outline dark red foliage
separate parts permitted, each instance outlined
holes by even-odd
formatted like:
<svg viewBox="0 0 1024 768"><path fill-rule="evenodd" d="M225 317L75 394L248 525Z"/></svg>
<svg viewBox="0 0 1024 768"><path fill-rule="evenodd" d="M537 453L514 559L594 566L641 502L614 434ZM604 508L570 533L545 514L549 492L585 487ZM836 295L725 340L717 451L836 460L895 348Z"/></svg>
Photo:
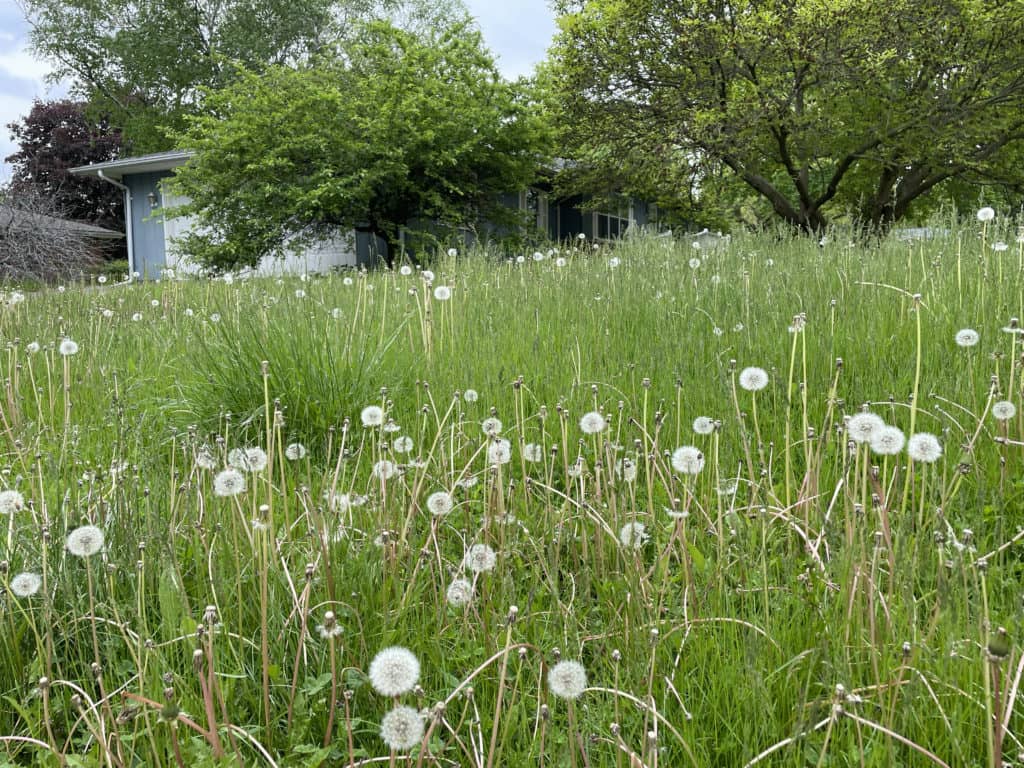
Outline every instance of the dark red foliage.
<svg viewBox="0 0 1024 768"><path fill-rule="evenodd" d="M115 159L121 147L121 132L103 120L96 121L87 116L86 103L69 100L40 101L36 100L28 116L7 125L12 139L19 144L19 150L4 160L13 166L11 193L30 193L51 199L55 208L63 217L119 231L124 231L124 213L122 192L114 186L98 179L73 175L68 172L69 168Z"/></svg>

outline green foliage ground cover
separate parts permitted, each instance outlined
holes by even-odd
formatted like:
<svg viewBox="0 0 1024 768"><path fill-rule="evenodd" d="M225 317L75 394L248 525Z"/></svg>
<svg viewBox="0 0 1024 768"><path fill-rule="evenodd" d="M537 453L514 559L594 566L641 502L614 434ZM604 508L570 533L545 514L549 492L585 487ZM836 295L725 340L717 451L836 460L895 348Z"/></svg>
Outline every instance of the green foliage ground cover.
<svg viewBox="0 0 1024 768"><path fill-rule="evenodd" d="M861 248L842 239L738 238L710 249L652 238L597 250L586 244L509 263L476 253L436 263L432 283L420 269L322 278L97 285L34 293L4 308L3 486L22 495L1 497L3 584L0 641L0 762L16 765L697 765L995 765L1020 753L1017 689L1021 669L1022 341L1011 318L1024 314L1022 254L1013 228L996 220L932 241ZM843 421L866 406L891 426L935 435L943 450L936 462L881 455L851 440ZM409 648L421 662L420 687L393 698L376 692L367 672L377 651L394 644ZM381 718L397 704L424 709L425 737L392 755L381 737ZM217 495L232 450L257 446L270 457L237 495ZM547 674L558 659L582 662L589 687L574 701L555 696ZM66 547L66 534L87 523L103 530L104 546L80 558ZM479 543L495 550L494 568L474 574L464 555ZM766 370L768 386L752 393L739 384L750 365ZM457 577L470 581L472 600L455 606L447 593ZM606 428L585 433L581 418L600 412ZM362 425L367 405L383 409L381 426ZM16 577L27 571L43 581L32 595ZM450 494L451 511L433 515L438 491ZM974 347L954 341L965 327L978 331ZM697 417L710 417L711 432L694 432ZM482 428L490 416L502 423L491 437ZM63 339L77 342L77 354L60 354ZM688 464L672 453L693 445ZM343 631L332 638L329 610Z"/></svg>

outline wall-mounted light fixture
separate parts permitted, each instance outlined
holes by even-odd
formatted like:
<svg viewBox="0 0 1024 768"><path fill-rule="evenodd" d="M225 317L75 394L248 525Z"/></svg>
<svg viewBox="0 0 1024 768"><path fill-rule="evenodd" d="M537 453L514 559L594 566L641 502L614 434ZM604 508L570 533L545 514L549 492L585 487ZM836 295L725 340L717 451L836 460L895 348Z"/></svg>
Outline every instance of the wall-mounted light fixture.
<svg viewBox="0 0 1024 768"><path fill-rule="evenodd" d="M153 192L149 192L147 195L147 199L150 205L150 209L157 207L158 203L158 199L157 195Z"/></svg>

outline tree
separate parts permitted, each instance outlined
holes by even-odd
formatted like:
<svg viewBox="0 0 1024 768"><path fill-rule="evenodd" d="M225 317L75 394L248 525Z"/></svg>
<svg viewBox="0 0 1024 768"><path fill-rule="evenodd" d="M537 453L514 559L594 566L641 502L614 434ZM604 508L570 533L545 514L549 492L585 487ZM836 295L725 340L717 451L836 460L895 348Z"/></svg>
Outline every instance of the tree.
<svg viewBox="0 0 1024 768"><path fill-rule="evenodd" d="M80 277L85 269L98 261L108 240L96 238L96 231L90 226L68 220L53 198L28 187L16 192L9 190L0 199L0 280L6 283L37 280L52 281L60 279Z"/></svg>
<svg viewBox="0 0 1024 768"><path fill-rule="evenodd" d="M232 79L236 63L254 71L270 64L302 61L335 40L352 20L391 5L390 0L104 0L20 0L31 25L34 52L56 64L55 76L72 78L74 91L122 128L133 152L142 153L172 148L166 130L184 127L183 116L201 111L202 88L218 88Z"/></svg>
<svg viewBox="0 0 1024 768"><path fill-rule="evenodd" d="M118 189L98 179L69 174L69 169L91 163L108 161L116 158L121 147L121 133L106 120L95 121L86 117L86 103L68 100L42 101L36 100L27 116L7 125L12 139L18 143L18 151L4 159L12 165L11 191L15 196L26 195L30 198L49 198L53 209L68 218L115 230L124 230L123 195Z"/></svg>
<svg viewBox="0 0 1024 768"><path fill-rule="evenodd" d="M740 183L769 203L776 216L806 231L819 231L846 212L865 230L884 230L903 217L928 194L947 184L995 185L1018 192L1024 189L1024 173L1015 161L1024 146L1024 3L976 0L560 0L560 32L553 50L553 69L571 143L583 157L641 158L642 181L651 182L657 164L691 172L697 193Z"/></svg>
<svg viewBox="0 0 1024 768"><path fill-rule="evenodd" d="M208 96L209 114L193 118L179 143L194 149L197 155L178 171L173 185L192 202L175 212L197 216L197 227L181 241L182 251L201 264L220 269L255 266L264 255L283 253L337 228L366 230L384 239L392 256L399 229L414 220L430 221L449 228L497 214L499 194L521 189L534 175L542 158L544 130L530 108L523 87L502 81L478 31L466 20L418 35L385 22L369 23L343 55L324 57L305 67L274 66L262 73L241 72L235 84Z"/></svg>

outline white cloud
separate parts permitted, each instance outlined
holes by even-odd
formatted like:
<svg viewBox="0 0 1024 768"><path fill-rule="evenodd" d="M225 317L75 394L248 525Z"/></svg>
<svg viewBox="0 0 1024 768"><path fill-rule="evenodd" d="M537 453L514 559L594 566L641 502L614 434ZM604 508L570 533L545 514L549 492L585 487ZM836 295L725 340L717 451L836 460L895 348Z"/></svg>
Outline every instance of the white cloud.
<svg viewBox="0 0 1024 768"><path fill-rule="evenodd" d="M17 49L0 52L0 73L12 79L32 82L42 91L46 90L45 79L51 70L50 64L34 58L23 41Z"/></svg>

